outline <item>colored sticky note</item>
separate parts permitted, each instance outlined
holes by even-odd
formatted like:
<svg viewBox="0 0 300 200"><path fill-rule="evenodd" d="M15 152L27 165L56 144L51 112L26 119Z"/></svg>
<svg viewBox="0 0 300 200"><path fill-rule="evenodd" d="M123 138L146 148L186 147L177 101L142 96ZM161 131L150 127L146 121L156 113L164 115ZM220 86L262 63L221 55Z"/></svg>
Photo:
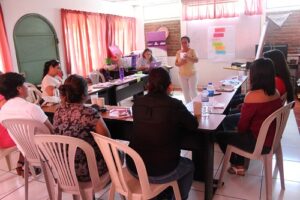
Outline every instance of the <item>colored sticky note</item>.
<svg viewBox="0 0 300 200"><path fill-rule="evenodd" d="M213 36L215 38L219 38L224 37L224 33L214 33Z"/></svg>
<svg viewBox="0 0 300 200"><path fill-rule="evenodd" d="M225 46L216 46L215 49L217 50L224 51L225 50Z"/></svg>
<svg viewBox="0 0 300 200"><path fill-rule="evenodd" d="M222 51L219 51L217 49L216 54L222 55L226 54L226 51L222 50L224 51L220 50Z"/></svg>
<svg viewBox="0 0 300 200"><path fill-rule="evenodd" d="M215 28L214 32L225 32L226 29L223 27L221 28Z"/></svg>
<svg viewBox="0 0 300 200"><path fill-rule="evenodd" d="M214 47L219 46L224 46L223 42L213 42L213 45Z"/></svg>

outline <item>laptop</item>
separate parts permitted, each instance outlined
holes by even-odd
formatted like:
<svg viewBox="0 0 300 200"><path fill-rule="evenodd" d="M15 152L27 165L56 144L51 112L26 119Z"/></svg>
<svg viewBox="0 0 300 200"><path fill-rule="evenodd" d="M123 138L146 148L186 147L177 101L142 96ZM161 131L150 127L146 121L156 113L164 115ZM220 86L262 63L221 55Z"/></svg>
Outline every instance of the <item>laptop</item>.
<svg viewBox="0 0 300 200"><path fill-rule="evenodd" d="M157 68L161 66L162 64L162 62L160 61L156 62L151 62L150 65L150 69Z"/></svg>

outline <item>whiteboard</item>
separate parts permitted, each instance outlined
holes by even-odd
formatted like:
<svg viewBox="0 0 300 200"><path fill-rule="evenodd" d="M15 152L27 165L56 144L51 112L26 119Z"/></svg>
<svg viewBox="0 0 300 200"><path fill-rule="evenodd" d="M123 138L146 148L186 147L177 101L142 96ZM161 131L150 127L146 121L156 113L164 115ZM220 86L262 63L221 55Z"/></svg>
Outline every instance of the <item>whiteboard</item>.
<svg viewBox="0 0 300 200"><path fill-rule="evenodd" d="M200 59L208 59L208 31L209 27L216 26L234 26L236 31L235 36L235 53L235 58L233 58L233 61L237 59L244 59L251 60L255 58L255 46L259 41L261 29L260 26L261 20L261 16L246 16L242 15L242 16L234 18L223 19L203 20L188 21L186 26L187 30L186 31L191 40L190 44L191 48L195 49Z"/></svg>

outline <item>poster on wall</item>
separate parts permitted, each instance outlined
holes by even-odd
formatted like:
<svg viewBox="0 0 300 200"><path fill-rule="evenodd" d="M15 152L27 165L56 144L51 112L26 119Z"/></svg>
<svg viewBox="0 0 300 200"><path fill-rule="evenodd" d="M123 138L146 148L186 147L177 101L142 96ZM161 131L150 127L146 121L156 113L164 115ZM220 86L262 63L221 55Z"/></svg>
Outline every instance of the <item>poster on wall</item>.
<svg viewBox="0 0 300 200"><path fill-rule="evenodd" d="M235 58L235 27L233 26L221 26L215 27L217 26L213 26L208 28L208 59L209 59L216 62L231 61Z"/></svg>
<svg viewBox="0 0 300 200"><path fill-rule="evenodd" d="M157 60L162 62L163 66L165 64L167 64L167 49L166 40L166 36L165 32L161 31L156 31L158 32L150 32L146 33L146 37L147 47L151 49L152 50L152 54Z"/></svg>

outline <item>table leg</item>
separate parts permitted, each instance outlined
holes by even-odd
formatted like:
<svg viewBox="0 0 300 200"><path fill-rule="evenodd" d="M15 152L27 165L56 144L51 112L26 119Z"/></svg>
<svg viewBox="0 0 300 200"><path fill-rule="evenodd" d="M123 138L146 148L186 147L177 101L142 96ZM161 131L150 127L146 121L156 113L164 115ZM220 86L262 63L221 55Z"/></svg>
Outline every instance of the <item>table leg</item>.
<svg viewBox="0 0 300 200"><path fill-rule="evenodd" d="M205 144L206 144L206 149L205 147L206 152L205 155L205 159L204 159L206 163L205 168L205 200L211 200L213 197L213 177L214 169L213 171L214 159L214 143L207 135L206 140L207 140Z"/></svg>

